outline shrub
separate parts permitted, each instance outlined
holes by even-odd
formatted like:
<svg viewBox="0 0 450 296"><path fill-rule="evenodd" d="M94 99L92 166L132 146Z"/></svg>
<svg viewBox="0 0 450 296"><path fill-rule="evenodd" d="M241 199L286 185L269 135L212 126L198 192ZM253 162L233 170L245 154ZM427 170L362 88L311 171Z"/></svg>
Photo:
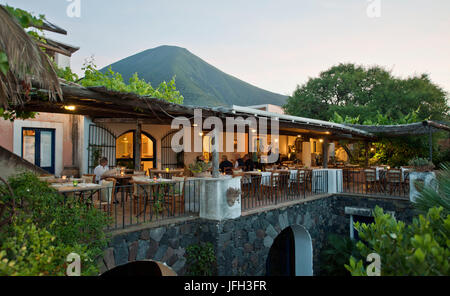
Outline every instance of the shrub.
<svg viewBox="0 0 450 296"><path fill-rule="evenodd" d="M193 173L200 173L205 172L209 169L211 168L211 163L207 163L200 161L193 164L189 164L189 170Z"/></svg>
<svg viewBox="0 0 450 296"><path fill-rule="evenodd" d="M445 215L442 208L431 208L428 212L426 216L421 215L413 220L413 224L406 226L402 221L396 221L390 214L385 214L381 208L377 207L374 212L375 222L369 225L365 224L355 223L355 227L358 231L361 239L356 245L364 259L371 253L376 253L380 255L381 259L381 275L387 276L398 275L418 276L437 275L450 275L450 267L449 263L450 251L448 243L448 239L450 232L450 215ZM365 268L362 260L357 261L354 257L351 257L348 265L344 266L354 275L365 275Z"/></svg>
<svg viewBox="0 0 450 296"><path fill-rule="evenodd" d="M408 163L408 165L414 167L416 171L430 171L434 169L434 164L430 161L429 160L424 158L419 158L418 157L411 159Z"/></svg>
<svg viewBox="0 0 450 296"><path fill-rule="evenodd" d="M46 183L40 181L33 173L23 173L8 179L14 194L14 197L4 194L0 196L0 200L8 200L15 198L16 202L16 214L11 225L0 232L0 242L1 250L8 250L2 254L2 260L8 260L20 269L3 268L2 272L12 272L12 274L21 274L39 271L36 275L40 274L61 275L60 271L67 255L73 251L85 258L82 270L82 274L95 274L97 270L96 261L102 253L103 248L107 245L108 239L105 229L109 222L109 218L104 213L90 205L87 201L82 202L73 197L64 197ZM21 242L27 247L35 244L49 247L54 250L52 255L43 248L29 248L25 249L10 247L16 244L20 245ZM42 258L47 258L48 266L43 266L44 262ZM42 235L43 242L36 240ZM17 241L19 232L22 240ZM60 268L56 268L55 264L59 264ZM42 268L41 272L35 268Z"/></svg>
<svg viewBox="0 0 450 296"><path fill-rule="evenodd" d="M319 274L326 276L351 276L350 272L346 269L344 265L348 262L351 256L352 256L358 259L361 259L358 248L356 246L356 241L352 240L347 236L332 234L328 236L327 243L321 253L321 261L320 259L321 273Z"/></svg>
<svg viewBox="0 0 450 296"><path fill-rule="evenodd" d="M423 213L427 213L430 208L437 207L442 207L443 211L446 215L450 214L450 164L442 164L441 166L442 170L437 173L437 187L426 186L420 191L419 195L416 199L415 207Z"/></svg>
<svg viewBox="0 0 450 296"><path fill-rule="evenodd" d="M79 254L81 258L81 275L94 275L98 273L95 264L89 255L88 248L79 244L73 245L69 245L59 242L56 237L46 230L41 228L37 228L29 219L24 224L13 225L11 230L14 235L7 237L3 243L0 253L0 276L45 276L52 275L61 276L65 275L67 266L65 260L68 254L73 252Z"/></svg>
<svg viewBox="0 0 450 296"><path fill-rule="evenodd" d="M187 258L188 272L187 274L191 276L212 276L215 267L216 261L213 245L210 243L201 242L200 244L196 244L188 246L186 250Z"/></svg>

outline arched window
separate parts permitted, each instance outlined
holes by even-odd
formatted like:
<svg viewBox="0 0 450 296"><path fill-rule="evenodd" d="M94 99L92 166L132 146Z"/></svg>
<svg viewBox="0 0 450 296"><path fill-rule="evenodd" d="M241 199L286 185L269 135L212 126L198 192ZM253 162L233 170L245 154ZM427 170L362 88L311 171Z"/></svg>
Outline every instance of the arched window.
<svg viewBox="0 0 450 296"><path fill-rule="evenodd" d="M128 131L118 137L116 141L116 160L118 166L124 166L133 170L135 162L134 148L135 142L135 131ZM147 171L150 168L156 167L156 140L150 135L142 131L141 136L141 170Z"/></svg>

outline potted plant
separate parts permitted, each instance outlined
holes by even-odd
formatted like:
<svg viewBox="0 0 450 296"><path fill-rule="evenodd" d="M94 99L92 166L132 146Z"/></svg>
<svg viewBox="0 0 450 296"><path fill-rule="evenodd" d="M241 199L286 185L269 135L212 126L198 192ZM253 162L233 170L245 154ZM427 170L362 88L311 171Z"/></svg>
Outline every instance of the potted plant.
<svg viewBox="0 0 450 296"><path fill-rule="evenodd" d="M410 166L414 171L421 172L429 172L433 171L434 167L435 167L433 163L427 159L423 158L419 158L415 157L417 158L412 159L408 162L408 166Z"/></svg>
<svg viewBox="0 0 450 296"><path fill-rule="evenodd" d="M416 198L420 195L422 190L424 186L434 186L434 184L436 177L435 173L433 171L434 167L433 163L426 159L422 158L414 158L407 163L411 168L412 171L409 173L410 187L410 200L415 203Z"/></svg>
<svg viewBox="0 0 450 296"><path fill-rule="evenodd" d="M211 163L207 163L200 161L197 162L189 165L189 170L193 173L194 177L210 177L211 175L212 174L208 171L211 167Z"/></svg>

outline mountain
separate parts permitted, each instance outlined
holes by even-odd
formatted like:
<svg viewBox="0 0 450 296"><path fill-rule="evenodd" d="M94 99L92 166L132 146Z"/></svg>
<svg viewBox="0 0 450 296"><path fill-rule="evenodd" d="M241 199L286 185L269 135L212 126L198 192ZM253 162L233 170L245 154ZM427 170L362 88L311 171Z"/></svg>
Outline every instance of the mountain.
<svg viewBox="0 0 450 296"><path fill-rule="evenodd" d="M183 48L172 46L161 46L156 48L150 49L126 58L110 65L113 71L121 73L126 82L133 74L137 72L139 77L149 82L155 87L159 85L162 81L170 81L176 75L176 86L183 96L185 105L209 106L229 106L234 104L243 106L265 104L284 105L287 97L282 95L270 92L254 86L238 79L219 70ZM106 66L102 71L106 70L110 66Z"/></svg>

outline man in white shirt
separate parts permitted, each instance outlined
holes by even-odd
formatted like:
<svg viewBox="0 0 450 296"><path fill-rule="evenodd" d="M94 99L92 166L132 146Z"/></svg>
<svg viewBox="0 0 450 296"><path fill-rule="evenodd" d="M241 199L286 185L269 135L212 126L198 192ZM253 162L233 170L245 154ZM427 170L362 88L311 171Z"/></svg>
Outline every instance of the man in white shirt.
<svg viewBox="0 0 450 296"><path fill-rule="evenodd" d="M100 159L100 164L96 167L94 171L95 177L96 182L99 183L103 174L109 170L107 158L104 157Z"/></svg>

